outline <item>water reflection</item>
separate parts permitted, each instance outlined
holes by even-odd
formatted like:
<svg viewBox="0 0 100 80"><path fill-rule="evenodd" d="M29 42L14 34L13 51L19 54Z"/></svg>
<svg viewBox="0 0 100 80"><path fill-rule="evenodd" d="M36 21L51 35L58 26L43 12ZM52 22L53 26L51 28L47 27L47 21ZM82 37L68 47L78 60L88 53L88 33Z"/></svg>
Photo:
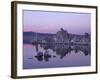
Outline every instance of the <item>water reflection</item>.
<svg viewBox="0 0 100 80"><path fill-rule="evenodd" d="M38 52L36 56L34 57L36 57L38 61L43 61L43 52Z"/></svg>
<svg viewBox="0 0 100 80"><path fill-rule="evenodd" d="M51 58L51 56L48 52L50 51L46 50L43 54L43 52L37 52L37 55L34 57L39 61L44 61L42 60L46 61L49 61L49 58Z"/></svg>
<svg viewBox="0 0 100 80"><path fill-rule="evenodd" d="M83 52L85 56L90 55L90 50L91 52L90 45L91 44L72 44L74 45L69 44L65 44L61 45L62 44L56 44L52 43L44 44L38 43L40 44L35 43L37 54L35 57L38 61L49 61L49 59L57 57L55 56L57 55L61 57L59 58L62 59L66 56L72 52L70 51L74 51L76 54L80 52L81 50ZM49 49L50 49L54 52L56 52L56 55L51 55L53 53L50 53ZM37 46L41 45L39 46L44 49L44 53L43 51L39 51L39 47Z"/></svg>

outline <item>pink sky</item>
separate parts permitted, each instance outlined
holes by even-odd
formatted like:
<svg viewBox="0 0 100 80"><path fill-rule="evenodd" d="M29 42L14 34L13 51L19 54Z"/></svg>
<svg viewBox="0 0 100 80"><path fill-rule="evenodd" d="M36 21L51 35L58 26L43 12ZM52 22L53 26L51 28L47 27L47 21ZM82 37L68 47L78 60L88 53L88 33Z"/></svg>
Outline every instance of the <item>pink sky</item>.
<svg viewBox="0 0 100 80"><path fill-rule="evenodd" d="M38 11L29 11L25 10L24 12L23 10L23 21L24 29L23 27L24 31L25 31L41 32L42 33L55 33L59 30L61 29L59 28L64 28L66 30L70 33L79 34L84 34L86 32L90 33L90 29L91 25L90 26L91 22L91 15L86 13L69 13L65 12L67 13L61 12L54 12Z"/></svg>

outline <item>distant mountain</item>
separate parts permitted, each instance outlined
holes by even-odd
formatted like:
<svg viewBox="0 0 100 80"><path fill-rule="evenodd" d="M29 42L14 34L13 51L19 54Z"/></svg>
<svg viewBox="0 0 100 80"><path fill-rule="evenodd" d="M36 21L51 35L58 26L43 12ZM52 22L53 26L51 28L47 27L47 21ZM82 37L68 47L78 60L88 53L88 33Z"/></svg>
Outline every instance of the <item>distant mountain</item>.
<svg viewBox="0 0 100 80"><path fill-rule="evenodd" d="M37 35L35 34L40 35L46 35L50 36L51 35L56 35L54 34L48 33L44 33L32 32L23 32L23 35Z"/></svg>
<svg viewBox="0 0 100 80"><path fill-rule="evenodd" d="M36 36L38 36L38 39L43 39L47 37L52 37L56 35L56 34L47 33L43 33L31 32L23 32L23 43L29 43L27 44L32 43L32 40L35 39Z"/></svg>

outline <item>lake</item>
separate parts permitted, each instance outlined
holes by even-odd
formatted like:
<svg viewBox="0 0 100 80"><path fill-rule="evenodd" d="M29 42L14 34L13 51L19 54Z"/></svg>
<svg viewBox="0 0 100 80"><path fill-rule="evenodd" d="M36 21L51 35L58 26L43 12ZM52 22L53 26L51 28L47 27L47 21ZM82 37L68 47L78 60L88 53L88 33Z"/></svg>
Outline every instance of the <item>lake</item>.
<svg viewBox="0 0 100 80"><path fill-rule="evenodd" d="M66 67L73 67L86 66L90 66L91 64L91 55L85 55L83 54L85 53L80 50L76 52L73 50L72 50L62 57L58 54L56 54L58 53L52 50L53 49L48 49L48 51L50 55L51 56L47 59L44 58L46 57L41 57L43 58L39 59L36 57L37 53L36 48L34 45L28 44L24 44L23 47L23 69L34 69L47 68L51 68ZM39 46L37 47L39 47L39 51L44 53L45 51L44 49Z"/></svg>

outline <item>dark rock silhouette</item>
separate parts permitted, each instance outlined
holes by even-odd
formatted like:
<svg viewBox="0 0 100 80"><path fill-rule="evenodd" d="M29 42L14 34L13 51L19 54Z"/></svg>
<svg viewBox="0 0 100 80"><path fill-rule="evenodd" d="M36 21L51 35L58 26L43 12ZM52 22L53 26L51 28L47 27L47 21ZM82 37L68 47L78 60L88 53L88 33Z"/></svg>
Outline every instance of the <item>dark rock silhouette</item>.
<svg viewBox="0 0 100 80"><path fill-rule="evenodd" d="M36 56L34 57L36 57L38 61L43 61L43 53L42 52L38 52Z"/></svg>
<svg viewBox="0 0 100 80"><path fill-rule="evenodd" d="M44 59L45 61L49 61L49 58L51 58L51 55L50 55L48 50L45 50L44 55Z"/></svg>
<svg viewBox="0 0 100 80"><path fill-rule="evenodd" d="M42 60L46 61L49 61L49 58L51 58L51 55L49 54L48 53L47 49L44 53L43 55L43 52L38 52L36 56L34 57L39 61L44 61Z"/></svg>

